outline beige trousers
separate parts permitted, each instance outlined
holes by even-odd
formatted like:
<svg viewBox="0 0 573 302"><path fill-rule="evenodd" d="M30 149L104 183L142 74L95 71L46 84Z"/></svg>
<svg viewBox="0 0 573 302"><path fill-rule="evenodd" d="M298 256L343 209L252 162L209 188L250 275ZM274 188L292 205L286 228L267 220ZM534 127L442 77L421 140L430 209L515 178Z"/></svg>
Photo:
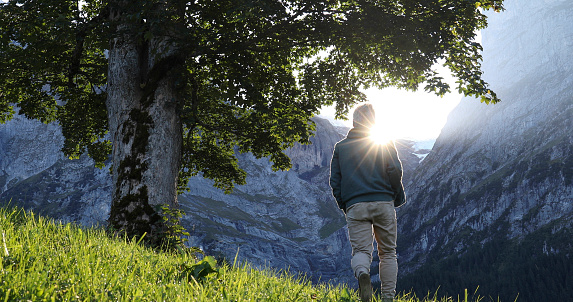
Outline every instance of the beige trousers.
<svg viewBox="0 0 573 302"><path fill-rule="evenodd" d="M369 273L372 260L373 244L373 238L375 238L377 243L378 255L380 259L379 270L379 274L381 281L381 293L384 298L393 298L396 292L397 268L396 246L397 232L397 228L396 213L394 207L393 201L379 201L375 202L361 202L353 205L347 209L346 217L347 221L350 242L352 247L352 253L351 266L357 279L362 272Z"/></svg>

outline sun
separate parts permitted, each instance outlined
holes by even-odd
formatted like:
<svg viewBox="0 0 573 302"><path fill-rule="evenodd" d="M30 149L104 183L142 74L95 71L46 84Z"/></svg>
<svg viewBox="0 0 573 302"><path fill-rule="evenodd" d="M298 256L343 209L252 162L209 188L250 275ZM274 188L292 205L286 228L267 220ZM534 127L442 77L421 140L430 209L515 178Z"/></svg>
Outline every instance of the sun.
<svg viewBox="0 0 573 302"><path fill-rule="evenodd" d="M395 140L396 139L395 134L396 133L393 133L389 127L382 122L377 121L375 125L371 128L369 136L369 138L378 144L387 144Z"/></svg>
<svg viewBox="0 0 573 302"><path fill-rule="evenodd" d="M380 129L373 131L373 135L378 136L382 136L382 141L384 136L390 136L390 139L404 139L416 141L420 141L437 138L445 124L451 111L458 105L463 96L455 93L450 93L443 97L438 97L430 93L423 91L412 92L401 90L397 88L390 87L382 90L370 89L366 91L367 96L374 107L376 115L376 123Z"/></svg>

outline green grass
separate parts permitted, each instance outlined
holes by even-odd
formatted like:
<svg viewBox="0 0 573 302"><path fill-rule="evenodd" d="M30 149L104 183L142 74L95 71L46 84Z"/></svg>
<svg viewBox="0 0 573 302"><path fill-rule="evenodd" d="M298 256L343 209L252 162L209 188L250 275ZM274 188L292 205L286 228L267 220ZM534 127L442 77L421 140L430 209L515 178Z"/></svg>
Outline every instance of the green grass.
<svg viewBox="0 0 573 302"><path fill-rule="evenodd" d="M102 229L86 229L73 224L63 224L16 208L0 208L0 301L290 301L358 301L357 293L349 288L324 284L314 285L302 277L293 277L290 273L267 269L256 269L247 264L215 264L213 257L205 257L200 261L191 253L166 253L147 248L135 240L111 237ZM464 298L419 299L406 294L399 299L403 302L434 301L464 301Z"/></svg>

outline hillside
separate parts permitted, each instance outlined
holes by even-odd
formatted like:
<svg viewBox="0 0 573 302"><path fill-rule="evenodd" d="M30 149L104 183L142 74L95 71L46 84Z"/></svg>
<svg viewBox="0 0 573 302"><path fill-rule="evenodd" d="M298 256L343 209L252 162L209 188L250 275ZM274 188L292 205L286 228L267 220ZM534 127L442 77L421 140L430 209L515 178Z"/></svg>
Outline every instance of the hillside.
<svg viewBox="0 0 573 302"><path fill-rule="evenodd" d="M0 227L2 239L0 253L0 297L5 301L234 301L307 301L315 299L322 301L357 301L356 292L347 288L322 285L314 286L308 281L288 273L270 269L258 270L246 263L218 263L211 257L193 253L172 253L157 251L144 247L136 239L114 238L101 229L83 228L75 224L64 224L20 209L0 208Z"/></svg>
<svg viewBox="0 0 573 302"><path fill-rule="evenodd" d="M65 224L18 208L0 207L0 227L2 239L0 246L0 294L4 301L210 301L268 301L272 302L291 301L353 302L359 300L356 291L344 286L334 286L325 284L313 285L309 280L287 271L271 269L257 269L248 263L232 262L217 262L213 257L197 253L192 250L173 252L153 250L142 245L140 238L129 239L116 237L99 228L86 228L73 223ZM451 297L438 297L432 294L422 298L406 293L396 297L396 302L442 302L453 301ZM484 298L461 289L458 302L480 301ZM373 302L380 301L375 294Z"/></svg>

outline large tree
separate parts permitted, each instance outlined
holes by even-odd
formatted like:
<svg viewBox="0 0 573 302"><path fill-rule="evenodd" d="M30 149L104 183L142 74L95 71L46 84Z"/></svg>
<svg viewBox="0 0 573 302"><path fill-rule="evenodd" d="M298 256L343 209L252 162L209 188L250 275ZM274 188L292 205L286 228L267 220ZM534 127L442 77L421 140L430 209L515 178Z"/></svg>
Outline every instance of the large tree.
<svg viewBox="0 0 573 302"><path fill-rule="evenodd" d="M395 86L412 90L422 87L441 96L451 89L432 68L440 60L458 79L458 89L468 95L480 96L485 103L499 101L480 76L481 45L474 41L476 30L487 26L483 9L501 9L502 0L134 0L10 0L0 4L0 123L9 120L17 110L28 118L61 124L65 138L62 152L73 158L87 152L100 167L110 158L114 189L109 224L132 235L147 233L156 238L164 228L159 209L160 205L177 206L177 190L184 188L189 177L199 174L214 180L215 186L228 191L236 184L245 183L245 173L238 166L235 152L250 152L259 157L269 157L275 169L288 169L291 161L282 151L296 143L308 143L314 127L310 119L325 105L335 105L338 117L344 117L351 105L366 100L361 88Z"/></svg>

